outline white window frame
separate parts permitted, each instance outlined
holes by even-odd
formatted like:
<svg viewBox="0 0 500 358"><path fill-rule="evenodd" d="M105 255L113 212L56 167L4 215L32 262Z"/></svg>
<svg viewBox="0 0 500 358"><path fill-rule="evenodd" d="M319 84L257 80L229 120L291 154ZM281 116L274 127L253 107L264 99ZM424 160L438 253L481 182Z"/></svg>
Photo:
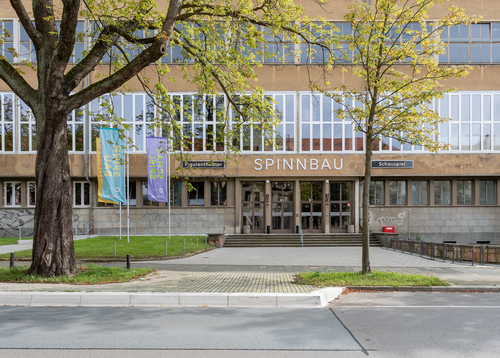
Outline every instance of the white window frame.
<svg viewBox="0 0 500 358"><path fill-rule="evenodd" d="M19 181L5 181L7 182L3 182L3 195L4 199L3 201L4 207L21 207L22 205L22 201L21 197L22 193L21 187L22 183ZM9 183L12 189L11 196L11 205L7 204L7 186ZM20 203L16 205L15 202L16 202L15 197L16 199L16 187L17 183L19 186L19 194L18 192Z"/></svg>
<svg viewBox="0 0 500 358"><path fill-rule="evenodd" d="M89 185L89 203L90 203L90 185L88 182L84 181L74 181L73 184L73 207L88 207L91 205L90 204L84 204L85 202L85 193L84 189L85 185ZM76 191L76 186L80 184L80 202L81 203L77 204Z"/></svg>

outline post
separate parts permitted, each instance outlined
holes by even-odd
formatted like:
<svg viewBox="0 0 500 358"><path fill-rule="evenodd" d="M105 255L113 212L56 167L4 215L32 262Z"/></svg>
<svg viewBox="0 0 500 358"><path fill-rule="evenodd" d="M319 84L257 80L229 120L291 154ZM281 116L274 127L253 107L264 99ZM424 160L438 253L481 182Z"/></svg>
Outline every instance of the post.
<svg viewBox="0 0 500 358"><path fill-rule="evenodd" d="M22 237L22 227L20 226L18 227L19 231L19 244L21 243Z"/></svg>
<svg viewBox="0 0 500 358"><path fill-rule="evenodd" d="M129 238L130 232L129 228L130 220L129 212L130 200L130 191L131 193L130 186L130 173L129 154L129 144L127 144L127 174L126 172L127 180L127 191L126 195L127 201L127 242L129 242Z"/></svg>
<svg viewBox="0 0 500 358"><path fill-rule="evenodd" d="M186 253L186 239L184 239L184 250Z"/></svg>
<svg viewBox="0 0 500 358"><path fill-rule="evenodd" d="M116 257L116 240L114 243L114 257Z"/></svg>
<svg viewBox="0 0 500 358"><path fill-rule="evenodd" d="M130 269L131 267L130 258L130 254L127 254L126 261L127 259L127 269L131 270Z"/></svg>
<svg viewBox="0 0 500 358"><path fill-rule="evenodd" d="M171 214L170 210L171 206L171 193L170 188L171 184L170 177L170 159L169 146L167 145L168 154L167 157L167 180L168 200L168 213L169 227L168 236L170 239L171 235Z"/></svg>
<svg viewBox="0 0 500 358"><path fill-rule="evenodd" d="M10 267L11 269L14 268L15 255L14 253L10 253Z"/></svg>
<svg viewBox="0 0 500 358"><path fill-rule="evenodd" d="M408 209L408 240L410 240L410 209Z"/></svg>
<svg viewBox="0 0 500 358"><path fill-rule="evenodd" d="M197 250L198 248L198 244L199 238L197 236Z"/></svg>
<svg viewBox="0 0 500 358"><path fill-rule="evenodd" d="M121 241L121 235L122 237L121 230L121 223L122 219L121 210L122 203L120 201L119 206L119 216L120 220L119 225L119 238Z"/></svg>
<svg viewBox="0 0 500 358"><path fill-rule="evenodd" d="M165 256L168 256L168 241L166 241L165 250Z"/></svg>

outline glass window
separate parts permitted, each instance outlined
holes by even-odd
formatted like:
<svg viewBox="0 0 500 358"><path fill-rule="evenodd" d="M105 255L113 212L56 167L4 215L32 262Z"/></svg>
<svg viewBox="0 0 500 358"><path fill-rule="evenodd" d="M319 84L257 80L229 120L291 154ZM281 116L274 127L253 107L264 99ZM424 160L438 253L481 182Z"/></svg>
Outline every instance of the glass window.
<svg viewBox="0 0 500 358"><path fill-rule="evenodd" d="M412 181L412 205L428 205L428 182L426 181Z"/></svg>
<svg viewBox="0 0 500 358"><path fill-rule="evenodd" d="M0 37L3 37L4 42L0 44L0 56L4 56L7 61L14 62L13 49L14 51L14 28L12 20L4 20L0 22L0 30L1 32Z"/></svg>
<svg viewBox="0 0 500 358"><path fill-rule="evenodd" d="M17 207L21 206L21 183L19 182L4 182L4 206L7 207Z"/></svg>
<svg viewBox="0 0 500 358"><path fill-rule="evenodd" d="M369 204L372 205L384 205L384 181L371 181L370 183L369 196Z"/></svg>
<svg viewBox="0 0 500 358"><path fill-rule="evenodd" d="M128 189L127 188L128 186L126 181L125 184L125 189L127 193L127 189L128 190L129 204L129 205L134 206L132 205L137 205L136 194L136 182L134 181L129 181L130 185L130 189Z"/></svg>
<svg viewBox="0 0 500 358"><path fill-rule="evenodd" d="M211 205L214 206L223 206L227 205L227 182L223 181L225 182L212 182L210 183L211 195Z"/></svg>
<svg viewBox="0 0 500 358"><path fill-rule="evenodd" d="M171 201L170 205L173 206L181 206L182 204L182 183L179 181L171 181L170 186L170 201Z"/></svg>
<svg viewBox="0 0 500 358"><path fill-rule="evenodd" d="M480 180L479 183L479 188L480 204L483 205L494 205L495 203L495 181L491 180L486 181L484 180Z"/></svg>
<svg viewBox="0 0 500 358"><path fill-rule="evenodd" d="M406 203L406 181L390 181L389 184L389 195L390 205L405 205Z"/></svg>
<svg viewBox="0 0 500 358"><path fill-rule="evenodd" d="M28 206L33 207L36 205L36 183L34 182L29 182L27 183L28 199Z"/></svg>
<svg viewBox="0 0 500 358"><path fill-rule="evenodd" d="M437 205L450 205L451 203L451 181L434 181L434 204Z"/></svg>
<svg viewBox="0 0 500 358"><path fill-rule="evenodd" d="M73 197L74 199L73 204L75 207L84 206L89 206L90 204L90 184L87 182L74 182L73 185Z"/></svg>
<svg viewBox="0 0 500 358"><path fill-rule="evenodd" d="M146 181L142 181L142 190L143 202L143 206L159 206L159 202L154 201L150 201L148 198L148 182Z"/></svg>
<svg viewBox="0 0 500 358"><path fill-rule="evenodd" d="M472 205L472 180L468 180L464 181L460 180L458 181L457 182L457 204L460 205Z"/></svg>
<svg viewBox="0 0 500 358"><path fill-rule="evenodd" d="M204 205L204 182L192 182L191 184L193 188L192 190L188 192L188 205L191 206L200 206Z"/></svg>
<svg viewBox="0 0 500 358"><path fill-rule="evenodd" d="M1 106L0 111L0 152L13 152L14 148L14 121L13 112L14 94L0 94L0 102Z"/></svg>

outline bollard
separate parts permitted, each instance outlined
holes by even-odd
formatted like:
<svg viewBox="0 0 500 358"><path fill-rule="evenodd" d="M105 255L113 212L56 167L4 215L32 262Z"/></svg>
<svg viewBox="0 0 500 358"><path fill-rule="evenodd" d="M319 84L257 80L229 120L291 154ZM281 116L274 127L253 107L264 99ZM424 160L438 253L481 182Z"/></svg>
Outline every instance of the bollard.
<svg viewBox="0 0 500 358"><path fill-rule="evenodd" d="M14 263L15 255L14 253L10 253L10 267L11 269L14 268Z"/></svg>
<svg viewBox="0 0 500 358"><path fill-rule="evenodd" d="M198 242L199 240L197 236L197 238L197 250L198 248Z"/></svg>
<svg viewBox="0 0 500 358"><path fill-rule="evenodd" d="M19 228L19 243L21 243L22 237L22 233L21 230L22 232L22 228L20 225Z"/></svg>
<svg viewBox="0 0 500 358"><path fill-rule="evenodd" d="M166 240L165 252L165 256L169 255L168 254L168 243Z"/></svg>
<svg viewBox="0 0 500 358"><path fill-rule="evenodd" d="M114 257L116 257L116 240L114 243Z"/></svg>
<svg viewBox="0 0 500 358"><path fill-rule="evenodd" d="M127 259L127 269L131 270L130 269L131 267L130 258L130 254L127 254L126 261Z"/></svg>
<svg viewBox="0 0 500 358"><path fill-rule="evenodd" d="M184 250L186 253L186 239L184 239Z"/></svg>

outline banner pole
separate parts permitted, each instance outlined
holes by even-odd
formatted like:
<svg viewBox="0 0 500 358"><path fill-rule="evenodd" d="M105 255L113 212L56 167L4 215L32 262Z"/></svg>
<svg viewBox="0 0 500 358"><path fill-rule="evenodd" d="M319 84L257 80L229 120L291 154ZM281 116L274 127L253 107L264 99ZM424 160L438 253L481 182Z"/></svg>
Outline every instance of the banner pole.
<svg viewBox="0 0 500 358"><path fill-rule="evenodd" d="M130 172L129 153L129 144L127 144L127 242L129 242L130 230L129 231L130 218L129 214L130 198L130 191L131 193L130 186Z"/></svg>
<svg viewBox="0 0 500 358"><path fill-rule="evenodd" d="M119 228L119 239L121 240L122 233L121 232L122 221L121 208L122 204L120 201L119 206L119 219L120 223Z"/></svg>
<svg viewBox="0 0 500 358"><path fill-rule="evenodd" d="M168 155L167 156L167 181L168 201L168 208L169 228L169 239L171 235L171 215L170 210L172 197L171 199L170 183L171 185L170 178L170 151L169 144L167 144Z"/></svg>

